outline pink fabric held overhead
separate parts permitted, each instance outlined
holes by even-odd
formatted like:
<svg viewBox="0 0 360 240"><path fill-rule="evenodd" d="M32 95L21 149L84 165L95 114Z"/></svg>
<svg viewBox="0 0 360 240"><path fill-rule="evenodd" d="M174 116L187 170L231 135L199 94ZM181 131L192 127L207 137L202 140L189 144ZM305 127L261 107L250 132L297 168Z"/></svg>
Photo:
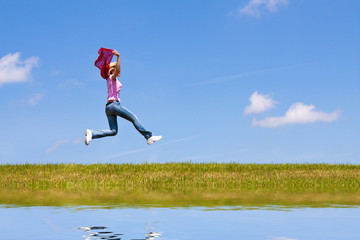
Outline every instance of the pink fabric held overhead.
<svg viewBox="0 0 360 240"><path fill-rule="evenodd" d="M101 73L102 78L107 79L108 77L108 75L109 65L111 61L114 54L112 53L113 51L112 49L102 48L100 48L98 52L99 56L98 58L95 62L95 66L99 68Z"/></svg>

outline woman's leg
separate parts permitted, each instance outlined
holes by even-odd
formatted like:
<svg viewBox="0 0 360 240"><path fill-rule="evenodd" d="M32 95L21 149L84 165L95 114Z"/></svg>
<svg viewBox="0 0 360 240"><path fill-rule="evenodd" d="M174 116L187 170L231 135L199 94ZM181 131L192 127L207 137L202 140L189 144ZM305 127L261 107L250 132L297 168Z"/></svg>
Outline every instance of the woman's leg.
<svg viewBox="0 0 360 240"><path fill-rule="evenodd" d="M152 138L152 132L145 129L141 124L137 118L134 114L124 107L119 103L114 106L116 110L116 114L121 117L133 123L134 126L140 134L141 134L147 139L149 139L151 136Z"/></svg>
<svg viewBox="0 0 360 240"><path fill-rule="evenodd" d="M99 138L110 136L115 136L117 133L118 129L117 120L117 116L115 115L107 115L109 125L110 129L111 130L92 130L92 139Z"/></svg>

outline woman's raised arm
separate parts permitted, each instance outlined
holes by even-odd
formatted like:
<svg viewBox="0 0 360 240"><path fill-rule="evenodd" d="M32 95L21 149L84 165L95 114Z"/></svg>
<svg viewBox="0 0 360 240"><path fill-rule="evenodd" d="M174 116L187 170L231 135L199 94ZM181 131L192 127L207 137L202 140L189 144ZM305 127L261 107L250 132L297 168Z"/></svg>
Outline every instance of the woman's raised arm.
<svg viewBox="0 0 360 240"><path fill-rule="evenodd" d="M116 51L118 50L114 50L113 53L116 57L117 55L117 60L114 74L112 75L112 79L115 80L116 80L116 78L120 73L121 72L120 67L120 56L118 52Z"/></svg>

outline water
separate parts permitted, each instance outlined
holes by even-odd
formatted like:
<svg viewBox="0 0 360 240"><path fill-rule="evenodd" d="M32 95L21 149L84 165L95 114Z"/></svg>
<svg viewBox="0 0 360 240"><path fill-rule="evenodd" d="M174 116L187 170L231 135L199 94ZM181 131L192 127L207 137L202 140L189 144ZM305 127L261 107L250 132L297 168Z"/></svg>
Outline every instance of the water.
<svg viewBox="0 0 360 240"><path fill-rule="evenodd" d="M188 239L199 240L203 239L266 240L325 240L360 239L360 232L358 228L360 221L360 207L355 207L301 208L255 208L249 209L238 207L206 208L201 207L185 208L165 208L141 207L137 208L127 207L92 207L88 206L72 207L18 207L4 205L0 206L0 240L98 240L103 239L116 240L165 240Z"/></svg>

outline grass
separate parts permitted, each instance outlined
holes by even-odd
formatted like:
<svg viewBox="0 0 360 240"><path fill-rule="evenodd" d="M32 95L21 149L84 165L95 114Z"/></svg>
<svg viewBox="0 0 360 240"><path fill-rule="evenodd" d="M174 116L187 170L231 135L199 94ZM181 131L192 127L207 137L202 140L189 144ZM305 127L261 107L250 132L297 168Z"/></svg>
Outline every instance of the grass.
<svg viewBox="0 0 360 240"><path fill-rule="evenodd" d="M302 164L239 164L231 163L227 164L215 163L169 163L165 164L99 164L83 165L79 164L11 165L0 165L0 204L39 205L117 205L122 204L133 205L186 206L193 205L197 206L256 205L322 205L331 204L360 205L360 165Z"/></svg>

